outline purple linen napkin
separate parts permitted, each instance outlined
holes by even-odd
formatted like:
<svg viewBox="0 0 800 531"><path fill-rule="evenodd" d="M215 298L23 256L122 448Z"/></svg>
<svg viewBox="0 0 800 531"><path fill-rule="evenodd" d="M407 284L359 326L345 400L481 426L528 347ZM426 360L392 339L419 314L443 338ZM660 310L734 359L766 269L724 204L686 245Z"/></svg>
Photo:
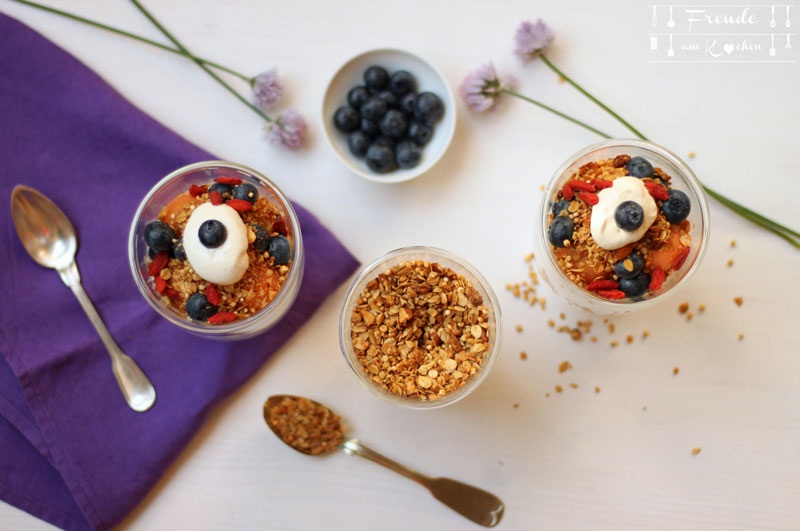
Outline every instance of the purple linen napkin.
<svg viewBox="0 0 800 531"><path fill-rule="evenodd" d="M312 315L326 297L354 271L358 262L315 217L295 203L306 247L305 277L296 302L285 318L269 332L244 342L227 343L204 340L185 333L158 316L138 293L129 270L126 243L130 223L141 198L158 179L182 165L217 158L184 140L140 111L77 60L19 22L0 13L0 200L8 203L13 185L25 183L47 194L71 219L79 235L78 263L85 288L121 348L138 362L157 388L158 400L150 411L138 414L127 407L114 379L106 351L74 297L55 272L36 265L20 246L8 209L0 215L0 236L3 245L0 289L0 498L53 524L68 529L108 528L119 521L142 499L193 436L212 408L250 377Z"/></svg>

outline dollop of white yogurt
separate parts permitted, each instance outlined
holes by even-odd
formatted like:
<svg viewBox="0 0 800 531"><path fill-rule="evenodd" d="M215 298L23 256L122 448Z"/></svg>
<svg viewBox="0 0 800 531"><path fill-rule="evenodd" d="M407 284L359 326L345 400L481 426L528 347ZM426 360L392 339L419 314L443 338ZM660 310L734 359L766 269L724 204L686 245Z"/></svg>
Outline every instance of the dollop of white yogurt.
<svg viewBox="0 0 800 531"><path fill-rule="evenodd" d="M205 203L196 208L188 219L183 236L183 243L188 261L197 274L208 282L220 285L230 285L240 280L249 267L247 229L240 216L236 210L224 204L216 205ZM209 248L203 245L199 237L199 230L202 224L209 220L216 220L222 223L227 233L225 241L219 247Z"/></svg>
<svg viewBox="0 0 800 531"><path fill-rule="evenodd" d="M592 237L601 248L608 250L614 250L637 241L641 239L657 217L657 207L655 202L644 185L641 179L626 176L615 179L612 186L597 193L599 201L592 209L590 228ZM615 220L615 211L618 206L625 201L634 201L642 207L643 213L643 223L639 228L633 231L626 231L619 227Z"/></svg>

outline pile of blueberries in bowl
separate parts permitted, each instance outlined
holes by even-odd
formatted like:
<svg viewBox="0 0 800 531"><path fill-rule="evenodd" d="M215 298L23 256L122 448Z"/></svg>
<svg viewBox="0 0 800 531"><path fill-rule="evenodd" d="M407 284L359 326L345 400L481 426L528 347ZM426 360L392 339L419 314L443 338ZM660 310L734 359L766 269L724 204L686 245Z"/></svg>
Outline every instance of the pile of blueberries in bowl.
<svg viewBox="0 0 800 531"><path fill-rule="evenodd" d="M422 159L422 148L432 139L435 123L440 120L444 112L444 105L440 97L431 92L416 93L416 80L409 71L399 70L390 75L383 67L374 65L367 68L363 76L364 84L353 87L347 94L347 104L337 109L333 118L335 127L346 135L349 151L358 158L364 157L370 170L382 174L390 172L398 168L406 169L416 167Z"/></svg>

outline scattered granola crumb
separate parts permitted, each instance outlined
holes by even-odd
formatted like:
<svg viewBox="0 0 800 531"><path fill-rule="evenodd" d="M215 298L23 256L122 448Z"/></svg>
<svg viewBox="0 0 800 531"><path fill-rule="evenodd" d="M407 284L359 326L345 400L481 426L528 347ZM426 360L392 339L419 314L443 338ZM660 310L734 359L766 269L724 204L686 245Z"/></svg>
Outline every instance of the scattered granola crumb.
<svg viewBox="0 0 800 531"><path fill-rule="evenodd" d="M546 188L544 184L541 184L539 188L541 189L539 190L543 192L547 189Z"/></svg>
<svg viewBox="0 0 800 531"><path fill-rule="evenodd" d="M571 383L569 384L571 388L576 389L579 387L577 383Z"/></svg>
<svg viewBox="0 0 800 531"><path fill-rule="evenodd" d="M524 257L525 262L528 263L532 261L535 256L534 253L530 253Z"/></svg>
<svg viewBox="0 0 800 531"><path fill-rule="evenodd" d="M569 361L564 361L559 364L559 365L558 369L559 373L563 373L568 370L573 368Z"/></svg>
<svg viewBox="0 0 800 531"><path fill-rule="evenodd" d="M731 247L735 247L736 246L736 242L735 239L731 239L730 244Z"/></svg>
<svg viewBox="0 0 800 531"><path fill-rule="evenodd" d="M686 316L686 320L689 321L693 318L693 314L692 312L688 312Z"/></svg>
<svg viewBox="0 0 800 531"><path fill-rule="evenodd" d="M523 329L522 325L517 324L515 327L516 331L520 333L524 330Z"/></svg>
<svg viewBox="0 0 800 531"><path fill-rule="evenodd" d="M642 411L646 411L647 410L647 406L643 406L642 409Z"/></svg>
<svg viewBox="0 0 800 531"><path fill-rule="evenodd" d="M517 404L516 402L514 405L513 403L513 408L518 408L519 406L518 402Z"/></svg>
<svg viewBox="0 0 800 531"><path fill-rule="evenodd" d="M560 76L558 78L558 82L561 83L565 83L566 81L566 79L564 77Z"/></svg>
<svg viewBox="0 0 800 531"><path fill-rule="evenodd" d="M610 344L611 347L616 347L618 346L618 342L616 341L611 341Z"/></svg>
<svg viewBox="0 0 800 531"><path fill-rule="evenodd" d="M525 351L521 351L523 352L520 352L520 359L525 360L527 359L527 353Z"/></svg>
<svg viewBox="0 0 800 531"><path fill-rule="evenodd" d="M673 368L673 375L677 375L678 374L680 370L677 366Z"/></svg>
<svg viewBox="0 0 800 531"><path fill-rule="evenodd" d="M689 303L687 302L683 302L685 303L681 303L678 308L679 313L683 314L687 312L689 308Z"/></svg>
<svg viewBox="0 0 800 531"><path fill-rule="evenodd" d="M700 305L699 303L698 310L700 312L704 312L706 308L706 305L702 303Z"/></svg>
<svg viewBox="0 0 800 531"><path fill-rule="evenodd" d="M738 297L736 297L733 299L737 306L742 306L743 300L744 299L740 296Z"/></svg>
<svg viewBox="0 0 800 531"><path fill-rule="evenodd" d="M732 267L734 263L733 259L729 259L727 262L727 266L730 267Z"/></svg>
<svg viewBox="0 0 800 531"><path fill-rule="evenodd" d="M644 329L642 333L642 338L647 338L649 335L650 334L648 330Z"/></svg>
<svg viewBox="0 0 800 531"><path fill-rule="evenodd" d="M555 388L555 390L557 393L561 393L562 391L563 390L561 385L556 385Z"/></svg>
<svg viewBox="0 0 800 531"><path fill-rule="evenodd" d="M699 454L702 450L702 448L700 447L696 447L692 449L692 455L695 456Z"/></svg>
<svg viewBox="0 0 800 531"><path fill-rule="evenodd" d="M545 398L549 398L550 394L551 393L547 392L545 394Z"/></svg>
<svg viewBox="0 0 800 531"><path fill-rule="evenodd" d="M590 339L591 342L597 342L597 340L598 340L596 336L591 336Z"/></svg>
<svg viewBox="0 0 800 531"><path fill-rule="evenodd" d="M744 334L742 333L741 332L738 336L738 338L740 341L744 339Z"/></svg>
<svg viewBox="0 0 800 531"><path fill-rule="evenodd" d="M566 318L565 314L563 313L564 312L560 313L559 317L561 318L559 319L565 320Z"/></svg>
<svg viewBox="0 0 800 531"><path fill-rule="evenodd" d="M608 323L608 328L609 334L613 334L615 331L615 327L614 323Z"/></svg>
<svg viewBox="0 0 800 531"><path fill-rule="evenodd" d="M548 319L547 323L549 327L554 327L555 324L553 320L552 319Z"/></svg>
<svg viewBox="0 0 800 531"><path fill-rule="evenodd" d="M688 156L690 158L695 158L695 152L693 151L689 151Z"/></svg>
<svg viewBox="0 0 800 531"><path fill-rule="evenodd" d="M627 343L633 343L634 339L632 335L628 335L626 338Z"/></svg>
<svg viewBox="0 0 800 531"><path fill-rule="evenodd" d="M600 388L599 386L595 386L595 393L600 393Z"/></svg>

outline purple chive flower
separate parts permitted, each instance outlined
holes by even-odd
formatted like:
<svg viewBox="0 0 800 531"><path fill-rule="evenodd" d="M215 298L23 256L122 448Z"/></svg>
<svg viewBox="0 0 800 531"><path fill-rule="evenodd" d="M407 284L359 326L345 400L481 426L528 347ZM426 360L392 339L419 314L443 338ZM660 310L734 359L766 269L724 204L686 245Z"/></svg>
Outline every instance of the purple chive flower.
<svg viewBox="0 0 800 531"><path fill-rule="evenodd" d="M514 36L515 46L514 52L523 62L527 62L538 57L555 38L555 32L539 18L534 24L529 21L525 21L521 23Z"/></svg>
<svg viewBox="0 0 800 531"><path fill-rule="evenodd" d="M512 88L516 81L513 77L507 76L502 79L498 76L492 63L490 62L467 74L459 89L460 94L469 107L476 112L482 112L493 108L503 89Z"/></svg>
<svg viewBox="0 0 800 531"><path fill-rule="evenodd" d="M262 73L253 79L252 85L253 91L253 99L256 106L260 109L266 111L271 109L281 100L284 90L283 84L280 80L277 74L277 70L273 68Z"/></svg>
<svg viewBox="0 0 800 531"><path fill-rule="evenodd" d="M300 148L305 144L307 137L307 125L302 115L293 109L288 109L279 115L277 119L270 125L268 136L270 142L277 145L282 145L287 148L292 150L296 150Z"/></svg>

